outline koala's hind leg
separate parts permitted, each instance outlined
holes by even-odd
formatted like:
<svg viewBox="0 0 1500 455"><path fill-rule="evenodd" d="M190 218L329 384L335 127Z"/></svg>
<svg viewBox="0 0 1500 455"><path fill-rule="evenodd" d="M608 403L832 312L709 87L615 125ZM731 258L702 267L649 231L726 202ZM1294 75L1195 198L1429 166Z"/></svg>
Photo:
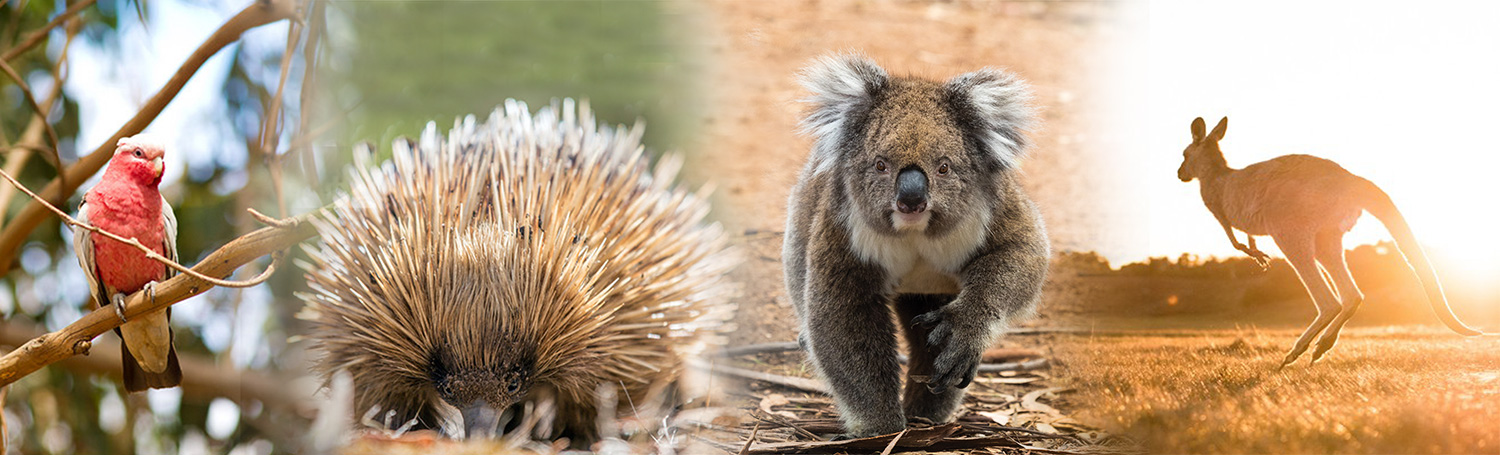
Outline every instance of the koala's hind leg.
<svg viewBox="0 0 1500 455"><path fill-rule="evenodd" d="M929 329L912 321L915 317L935 310L953 300L954 295L902 294L896 298L896 310L907 342L909 361L903 399L903 406L908 417L921 417L936 423L947 422L961 405L966 390L954 387L944 387L941 392L934 393L927 387L927 381L935 371L934 362L939 352L928 343Z"/></svg>
<svg viewBox="0 0 1500 455"><path fill-rule="evenodd" d="M879 271L839 269L835 267L813 267L820 272L810 278L804 330L814 364L827 383L845 427L845 437L864 437L898 432L905 429L906 421L900 405L901 368L897 358L897 341L888 298L880 292L882 275Z"/></svg>

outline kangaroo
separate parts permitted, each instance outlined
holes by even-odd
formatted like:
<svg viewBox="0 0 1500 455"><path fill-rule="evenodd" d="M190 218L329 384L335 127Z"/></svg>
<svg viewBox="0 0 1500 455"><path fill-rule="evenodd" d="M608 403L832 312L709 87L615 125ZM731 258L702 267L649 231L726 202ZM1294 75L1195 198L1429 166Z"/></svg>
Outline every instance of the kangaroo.
<svg viewBox="0 0 1500 455"><path fill-rule="evenodd" d="M1414 269L1438 318L1452 330L1467 337L1485 334L1459 321L1448 304L1438 278L1407 223L1388 195L1373 183L1351 173L1330 160L1307 155L1286 155L1238 169L1229 167L1219 146L1227 128L1227 116L1207 133L1205 121L1200 116L1191 123L1192 142L1184 151L1178 177L1184 182L1199 180L1202 199L1236 249L1248 254L1264 266L1269 258L1255 247L1254 235L1270 235L1285 255L1318 308L1318 315L1300 336L1280 366L1291 365L1308 348L1314 336L1322 332L1310 362L1316 362L1336 344L1340 330L1356 312L1364 299L1346 265L1341 237L1354 226L1362 212L1369 212L1386 226L1409 265ZM1234 229L1245 232L1248 245L1238 242Z"/></svg>

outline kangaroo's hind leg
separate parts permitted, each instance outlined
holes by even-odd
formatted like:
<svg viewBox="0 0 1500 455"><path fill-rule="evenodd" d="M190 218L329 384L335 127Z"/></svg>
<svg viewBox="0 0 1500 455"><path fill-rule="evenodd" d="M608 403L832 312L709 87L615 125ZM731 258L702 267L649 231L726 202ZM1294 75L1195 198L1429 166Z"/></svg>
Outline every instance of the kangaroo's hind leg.
<svg viewBox="0 0 1500 455"><path fill-rule="evenodd" d="M1341 329L1356 312L1362 303L1364 296L1357 286L1347 267L1342 242L1342 233L1334 231L1319 234L1316 240L1316 248L1317 260L1327 272L1337 287L1342 310L1319 338L1311 360L1315 363L1336 344Z"/></svg>
<svg viewBox="0 0 1500 455"><path fill-rule="evenodd" d="M1341 306L1323 277L1317 265L1315 241L1313 235L1273 235L1273 239L1284 253L1312 298L1318 310L1318 315L1312 323L1299 337L1291 350L1286 356L1281 367L1288 366L1307 350L1313 338L1333 321L1340 312Z"/></svg>

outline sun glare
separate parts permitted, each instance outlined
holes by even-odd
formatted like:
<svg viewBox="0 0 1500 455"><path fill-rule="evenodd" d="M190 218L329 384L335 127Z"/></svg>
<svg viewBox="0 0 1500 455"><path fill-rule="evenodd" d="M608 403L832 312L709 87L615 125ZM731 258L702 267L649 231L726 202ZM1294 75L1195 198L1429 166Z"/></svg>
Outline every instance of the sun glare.
<svg viewBox="0 0 1500 455"><path fill-rule="evenodd" d="M1500 4L1477 2L1432 3L1418 9L1405 2L1321 2L1249 3L1154 1L1125 7L1126 32L1103 51L1123 72L1099 80L1112 95L1110 130L1124 177L1116 197L1122 213L1147 215L1119 217L1145 241L1101 246L1102 253L1116 264L1157 256L1174 257L1182 252L1223 256L1238 255L1200 200L1197 183L1180 183L1174 174L1189 139L1189 122L1201 115L1212 125L1225 115L1231 119L1222 147L1231 166L1240 167L1280 155L1304 153L1331 159L1382 187L1392 196L1441 274L1463 280L1488 280L1500 275L1500 242L1491 241L1500 217L1491 200L1500 193L1500 180L1493 177L1500 153L1491 149L1486 133L1500 122L1500 84L1500 59L1475 57L1500 55L1500 28L1492 27L1491 18L1500 17ZM1366 215L1344 241L1347 247L1391 239L1377 219ZM1272 240L1262 238L1263 249L1277 255Z"/></svg>

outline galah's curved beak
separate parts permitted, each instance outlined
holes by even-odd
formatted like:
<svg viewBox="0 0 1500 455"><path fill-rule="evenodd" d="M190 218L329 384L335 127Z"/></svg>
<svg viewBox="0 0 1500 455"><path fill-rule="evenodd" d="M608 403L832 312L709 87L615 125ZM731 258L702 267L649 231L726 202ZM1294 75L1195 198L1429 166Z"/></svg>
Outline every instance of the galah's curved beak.
<svg viewBox="0 0 1500 455"><path fill-rule="evenodd" d="M152 169L156 177L159 178L163 176L165 169L164 158L158 157L151 160Z"/></svg>

